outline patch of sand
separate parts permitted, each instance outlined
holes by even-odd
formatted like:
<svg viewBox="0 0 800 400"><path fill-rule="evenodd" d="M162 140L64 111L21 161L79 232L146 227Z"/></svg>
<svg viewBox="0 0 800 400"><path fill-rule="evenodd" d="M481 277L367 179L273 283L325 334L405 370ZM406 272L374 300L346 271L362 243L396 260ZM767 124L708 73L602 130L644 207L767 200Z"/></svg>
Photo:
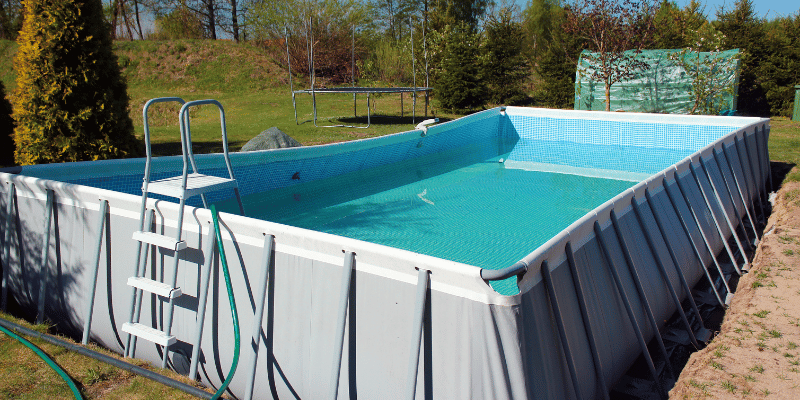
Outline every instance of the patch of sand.
<svg viewBox="0 0 800 400"><path fill-rule="evenodd" d="M776 399L800 399L800 182L788 182L777 193L776 203L753 261L750 272L742 277L719 333L706 348L693 354L670 393L670 399L710 398L715 399L763 398Z"/></svg>

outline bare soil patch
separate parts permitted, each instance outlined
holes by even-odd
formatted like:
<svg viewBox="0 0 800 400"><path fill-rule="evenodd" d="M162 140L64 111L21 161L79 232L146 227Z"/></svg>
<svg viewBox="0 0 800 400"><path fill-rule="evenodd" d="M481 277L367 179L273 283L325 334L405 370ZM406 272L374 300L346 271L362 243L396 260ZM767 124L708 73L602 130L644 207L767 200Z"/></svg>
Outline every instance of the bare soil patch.
<svg viewBox="0 0 800 400"><path fill-rule="evenodd" d="M697 398L732 399L766 398L773 399L800 399L800 182L788 182L777 192L775 205L754 258L750 272L743 276L718 334L706 348L693 354L669 396L674 399L693 399Z"/></svg>

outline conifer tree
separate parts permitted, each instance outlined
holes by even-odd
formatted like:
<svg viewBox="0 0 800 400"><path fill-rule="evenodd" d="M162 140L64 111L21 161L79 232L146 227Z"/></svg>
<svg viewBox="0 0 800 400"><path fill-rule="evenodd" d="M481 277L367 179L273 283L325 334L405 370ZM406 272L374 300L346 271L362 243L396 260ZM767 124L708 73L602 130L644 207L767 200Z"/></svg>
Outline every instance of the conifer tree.
<svg viewBox="0 0 800 400"><path fill-rule="evenodd" d="M486 87L480 75L480 66L478 62L480 51L480 37L466 23L458 23L453 27L448 27L445 36L445 50L441 64L441 70L436 79L436 95L442 107L446 109L457 110L464 110L473 109L484 105L486 101Z"/></svg>
<svg viewBox="0 0 800 400"><path fill-rule="evenodd" d="M490 17L485 27L484 56L482 67L482 75L489 89L489 100L496 104L515 104L524 100L525 96L522 86L529 73L528 61L523 53L524 39L524 31L522 25L513 19L512 10L508 8L503 8L497 14Z"/></svg>
<svg viewBox="0 0 800 400"><path fill-rule="evenodd" d="M17 87L12 98L14 107L13 116L17 124L15 132L16 162L21 165L44 163L78 161L128 157L138 155L140 147L133 134L133 124L127 112L129 99L112 46L108 24L103 19L101 0L26 0L23 27L18 38L19 49L14 64L17 75Z"/></svg>

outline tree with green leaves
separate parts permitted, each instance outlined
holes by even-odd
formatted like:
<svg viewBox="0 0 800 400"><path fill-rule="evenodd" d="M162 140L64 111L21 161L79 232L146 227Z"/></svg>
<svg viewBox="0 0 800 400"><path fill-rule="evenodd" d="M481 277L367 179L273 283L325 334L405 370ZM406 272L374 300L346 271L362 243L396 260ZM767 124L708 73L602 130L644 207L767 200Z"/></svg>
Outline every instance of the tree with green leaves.
<svg viewBox="0 0 800 400"><path fill-rule="evenodd" d="M739 57L738 53L723 52L724 35L707 23L692 33L695 38L690 46L685 47L679 52L671 54L670 59L684 71L691 80L692 94L694 102L689 114L719 115L733 106L733 99L736 94L736 72Z"/></svg>
<svg viewBox="0 0 800 400"><path fill-rule="evenodd" d="M12 134L14 130L14 122L11 116L12 112L12 107L10 103L6 98L5 88L1 80L0 82L0 167L4 167L14 165L14 150L15 148Z"/></svg>
<svg viewBox="0 0 800 400"><path fill-rule="evenodd" d="M575 0L566 7L567 13L563 27L565 31L572 34L585 41L590 46L583 59L590 67L590 80L602 82L605 87L606 112L611 110L610 87L623 80L630 79L650 66L637 58L642 49L646 48L652 40L654 31L653 18L655 8L651 6L648 0Z"/></svg>
<svg viewBox="0 0 800 400"><path fill-rule="evenodd" d="M522 102L526 97L523 88L523 84L530 71L527 58L523 55L524 37L524 31L521 23L515 20L511 8L502 8L496 13L490 16L485 24L482 64L482 75L488 88L489 96L488 100L496 104L512 104Z"/></svg>
<svg viewBox="0 0 800 400"><path fill-rule="evenodd" d="M140 143L134 138L132 121L128 115L129 100L126 85L121 76L117 59L113 52L108 24L103 21L101 0L26 0L25 5L25 19L18 39L19 49L13 65L17 74L17 87L12 97L15 121L16 162L21 165L130 157L140 154Z"/></svg>

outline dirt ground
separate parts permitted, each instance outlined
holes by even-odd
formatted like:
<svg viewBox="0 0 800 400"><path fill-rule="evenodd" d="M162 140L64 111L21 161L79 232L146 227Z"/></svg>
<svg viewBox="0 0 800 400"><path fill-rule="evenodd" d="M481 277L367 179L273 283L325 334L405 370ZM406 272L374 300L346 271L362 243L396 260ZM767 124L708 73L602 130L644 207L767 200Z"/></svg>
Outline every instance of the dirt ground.
<svg viewBox="0 0 800 400"><path fill-rule="evenodd" d="M719 333L706 348L693 354L670 393L670 399L692 399L699 398L722 399L756 398L783 399L800 399L800 182L787 182L777 193L775 205L754 258L750 272L742 277Z"/></svg>

